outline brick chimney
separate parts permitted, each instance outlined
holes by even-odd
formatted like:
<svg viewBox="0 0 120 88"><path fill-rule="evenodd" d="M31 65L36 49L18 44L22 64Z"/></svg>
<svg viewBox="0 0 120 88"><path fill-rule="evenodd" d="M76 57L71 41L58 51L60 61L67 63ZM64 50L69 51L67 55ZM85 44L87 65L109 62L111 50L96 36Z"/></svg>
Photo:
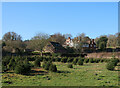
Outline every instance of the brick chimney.
<svg viewBox="0 0 120 88"><path fill-rule="evenodd" d="M69 37L67 38L71 40L71 38Z"/></svg>

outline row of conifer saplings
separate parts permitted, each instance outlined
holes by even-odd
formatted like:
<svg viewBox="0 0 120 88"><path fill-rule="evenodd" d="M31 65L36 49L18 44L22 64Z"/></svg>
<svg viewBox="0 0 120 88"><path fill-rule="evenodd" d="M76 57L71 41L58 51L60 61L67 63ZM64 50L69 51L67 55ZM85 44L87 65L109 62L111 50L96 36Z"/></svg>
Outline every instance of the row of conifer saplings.
<svg viewBox="0 0 120 88"><path fill-rule="evenodd" d="M43 57L36 57L35 61L34 59L34 64L28 63L30 62L30 58L18 57L4 57L2 61L2 72L5 72L9 70L13 70L15 73L20 74L26 74L30 73L32 67L43 67L46 71L47 70L54 72L57 72L57 68L56 65L55 65L51 62L56 62L69 63L68 66L68 68L73 68L73 64L76 65L83 65L85 63L96 63L103 62L107 62L106 68L109 70L114 70L115 66L117 66L117 64L119 61L119 60L115 58L113 59L101 59L85 58L78 57L76 58L66 58L68 57L59 58L53 59L55 58L47 58L47 59ZM43 62L42 66L41 66L41 62Z"/></svg>

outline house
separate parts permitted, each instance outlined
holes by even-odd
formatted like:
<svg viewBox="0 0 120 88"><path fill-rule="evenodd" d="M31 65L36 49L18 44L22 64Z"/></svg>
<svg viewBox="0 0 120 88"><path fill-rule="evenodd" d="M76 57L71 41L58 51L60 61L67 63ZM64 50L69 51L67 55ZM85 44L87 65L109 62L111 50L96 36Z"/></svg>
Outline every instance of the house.
<svg viewBox="0 0 120 88"><path fill-rule="evenodd" d="M56 42L48 42L48 44L44 47L42 52L44 52L49 53L47 52L52 53L66 53L67 51L60 43Z"/></svg>
<svg viewBox="0 0 120 88"><path fill-rule="evenodd" d="M35 50L29 49L24 49L24 52L33 52Z"/></svg>
<svg viewBox="0 0 120 88"><path fill-rule="evenodd" d="M77 48L78 44L79 46L80 40L77 38L79 37L77 37L73 39L72 40L69 36L68 39L67 38L63 46L63 47L67 47L66 46L73 48L71 47ZM95 39L89 39L85 42L84 43L82 46L83 50L90 50L95 51L96 49L96 44L94 40Z"/></svg>
<svg viewBox="0 0 120 88"><path fill-rule="evenodd" d="M96 44L94 40L95 39L91 39L87 41L86 42L83 46L83 50L90 50L95 51L97 47L96 48Z"/></svg>
<svg viewBox="0 0 120 88"><path fill-rule="evenodd" d="M73 41L69 36L67 40L66 38L65 44L64 42L63 47L68 47L66 46L70 47L73 47L74 45Z"/></svg>

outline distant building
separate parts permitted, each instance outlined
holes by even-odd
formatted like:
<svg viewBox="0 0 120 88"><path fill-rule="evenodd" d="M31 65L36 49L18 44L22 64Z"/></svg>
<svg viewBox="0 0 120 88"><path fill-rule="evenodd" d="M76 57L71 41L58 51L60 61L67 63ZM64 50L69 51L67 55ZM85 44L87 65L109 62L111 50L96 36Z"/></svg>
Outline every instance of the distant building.
<svg viewBox="0 0 120 88"><path fill-rule="evenodd" d="M73 41L69 36L68 39L66 39L65 43L62 45L65 47L69 46L67 47L73 47L74 45Z"/></svg>
<svg viewBox="0 0 120 88"><path fill-rule="evenodd" d="M48 42L48 44L43 48L43 52L49 53L47 52L52 53L66 53L67 51L60 43L56 42Z"/></svg>
<svg viewBox="0 0 120 88"><path fill-rule="evenodd" d="M86 42L83 46L83 49L85 49L89 50L87 49L95 51L97 47L96 48L96 44L93 38L91 41L91 38L90 40Z"/></svg>
<svg viewBox="0 0 120 88"><path fill-rule="evenodd" d="M77 47L79 44L80 43L80 39L77 38L79 37L77 37L73 39L72 40L69 36L67 40L66 38L65 44L64 42L63 47L68 47L66 46L71 47L77 48ZM84 51L85 50L94 50L92 51L96 50L96 44L94 40L95 39L89 39L82 45Z"/></svg>
<svg viewBox="0 0 120 88"><path fill-rule="evenodd" d="M33 52L35 50L29 49L24 49L24 52Z"/></svg>

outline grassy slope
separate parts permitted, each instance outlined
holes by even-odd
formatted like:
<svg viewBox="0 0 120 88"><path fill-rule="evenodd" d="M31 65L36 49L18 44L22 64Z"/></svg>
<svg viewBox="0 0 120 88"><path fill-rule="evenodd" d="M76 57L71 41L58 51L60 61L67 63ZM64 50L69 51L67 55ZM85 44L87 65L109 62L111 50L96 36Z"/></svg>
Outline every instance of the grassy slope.
<svg viewBox="0 0 120 88"><path fill-rule="evenodd" d="M56 64L58 69L61 73L52 73L50 72L46 74L46 72L44 75L44 71L42 74L32 76L28 76L20 75L12 73L5 73L3 74L3 78L2 83L3 81L3 86L105 86L103 85L108 86L117 86L118 84L118 71L108 71L105 67L105 63L91 63L85 64L82 66L74 65L74 68L70 69L72 68L67 68L67 63L64 64L64 63L55 62L54 64ZM12 82L11 84L5 83L4 82L8 80ZM50 80L47 79L51 78L50 79Z"/></svg>

